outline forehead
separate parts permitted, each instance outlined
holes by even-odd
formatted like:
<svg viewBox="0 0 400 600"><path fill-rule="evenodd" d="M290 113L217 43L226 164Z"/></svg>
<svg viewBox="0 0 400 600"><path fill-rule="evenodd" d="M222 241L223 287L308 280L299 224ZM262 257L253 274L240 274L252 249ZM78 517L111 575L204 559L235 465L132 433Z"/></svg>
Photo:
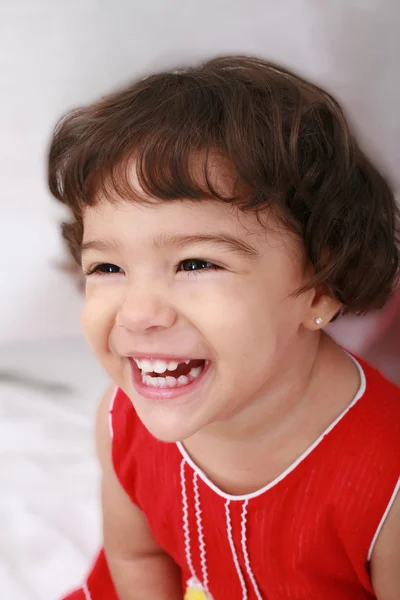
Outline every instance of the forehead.
<svg viewBox="0 0 400 600"><path fill-rule="evenodd" d="M241 239L251 238L260 242L264 239L269 238L273 235L273 227L270 218L268 224L261 224L254 213L245 213L233 205L217 201L200 201L182 200L166 201L149 204L144 204L127 201L111 202L103 199L94 206L85 208L83 215L84 234L83 239L106 237L121 240L142 241L150 238L154 239L164 235L173 235L181 232L187 235L198 235L217 231L222 234L233 235Z"/></svg>

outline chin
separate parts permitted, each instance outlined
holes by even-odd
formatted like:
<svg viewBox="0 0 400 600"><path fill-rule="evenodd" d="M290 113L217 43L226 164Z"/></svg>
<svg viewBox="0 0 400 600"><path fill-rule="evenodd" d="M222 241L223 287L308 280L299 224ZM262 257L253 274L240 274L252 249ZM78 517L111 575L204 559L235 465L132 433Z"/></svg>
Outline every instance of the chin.
<svg viewBox="0 0 400 600"><path fill-rule="evenodd" d="M146 429L158 440L167 443L173 443L182 442L195 434L200 429L196 428L181 427L183 425L172 424L168 424L165 419L161 422L157 420L143 418L138 414L138 415Z"/></svg>
<svg viewBox="0 0 400 600"><path fill-rule="evenodd" d="M207 425L207 421L204 414L200 415L199 407L191 406L192 410L187 407L167 406L163 403L150 405L134 394L129 396L139 419L152 436L163 442L170 443L182 442L197 433Z"/></svg>

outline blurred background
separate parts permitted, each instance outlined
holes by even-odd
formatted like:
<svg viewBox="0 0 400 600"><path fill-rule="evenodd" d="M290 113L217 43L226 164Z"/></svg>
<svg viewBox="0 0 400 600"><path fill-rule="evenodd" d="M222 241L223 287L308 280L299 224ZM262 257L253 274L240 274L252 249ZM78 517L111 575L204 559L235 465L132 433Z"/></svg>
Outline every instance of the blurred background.
<svg viewBox="0 0 400 600"><path fill-rule="evenodd" d="M92 442L93 417L97 401L108 380L94 361L80 334L80 295L74 280L56 266L66 258L57 224L66 216L46 190L45 156L52 129L60 115L150 70L188 64L218 53L254 53L285 64L329 89L342 102L366 151L388 175L398 192L400 185L400 36L400 5L398 0L246 0L131 0L71 0L62 3L51 0L0 0L0 266L2 275L0 294L0 596L12 600L52 600L80 581L99 542L98 477ZM395 296L384 310L361 318L345 318L336 323L332 332L346 347L371 361L400 384L400 299Z"/></svg>

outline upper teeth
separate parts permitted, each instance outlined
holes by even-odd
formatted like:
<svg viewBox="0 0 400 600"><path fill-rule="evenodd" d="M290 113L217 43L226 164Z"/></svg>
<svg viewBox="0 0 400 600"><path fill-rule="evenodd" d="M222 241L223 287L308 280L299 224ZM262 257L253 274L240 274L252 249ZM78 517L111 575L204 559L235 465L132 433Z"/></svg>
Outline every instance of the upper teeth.
<svg viewBox="0 0 400 600"><path fill-rule="evenodd" d="M152 372L161 374L168 370L169 371L175 371L178 367L179 363L175 361L169 361L144 359L142 360L134 359L136 364L143 373L150 373ZM185 363L189 364L190 360L186 360Z"/></svg>

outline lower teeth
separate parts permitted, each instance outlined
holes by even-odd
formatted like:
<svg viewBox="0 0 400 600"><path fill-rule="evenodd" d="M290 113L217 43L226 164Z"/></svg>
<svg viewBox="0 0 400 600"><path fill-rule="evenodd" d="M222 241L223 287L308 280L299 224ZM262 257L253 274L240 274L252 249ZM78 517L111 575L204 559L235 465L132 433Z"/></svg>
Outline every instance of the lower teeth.
<svg viewBox="0 0 400 600"><path fill-rule="evenodd" d="M191 370L187 376L183 375L177 378L171 376L163 377L153 377L145 373L142 373L142 383L149 387L162 388L168 388L181 387L187 385L193 381L199 376L203 369L200 365L200 367L191 368Z"/></svg>

